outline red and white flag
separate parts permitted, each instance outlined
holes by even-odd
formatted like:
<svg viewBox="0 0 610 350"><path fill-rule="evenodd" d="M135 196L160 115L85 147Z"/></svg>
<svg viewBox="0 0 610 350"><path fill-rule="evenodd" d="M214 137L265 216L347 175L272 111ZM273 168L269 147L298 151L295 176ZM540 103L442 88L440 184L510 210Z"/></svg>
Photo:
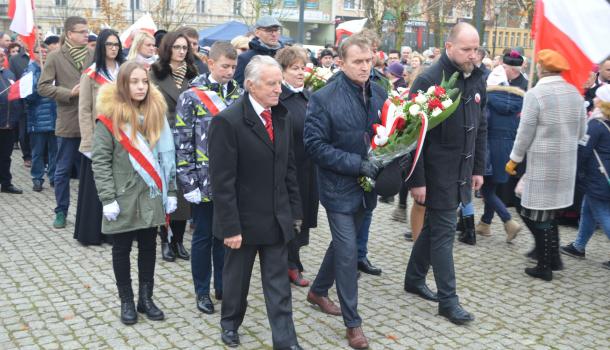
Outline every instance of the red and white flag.
<svg viewBox="0 0 610 350"><path fill-rule="evenodd" d="M10 27L11 30L19 34L22 40L28 47L30 57L34 58L34 47L36 40L36 33L34 21L34 5L33 0L9 0L9 6L8 15L12 20Z"/></svg>
<svg viewBox="0 0 610 350"><path fill-rule="evenodd" d="M157 27L151 15L147 13L141 17L133 24L128 28L120 35L120 39L123 44L123 48L130 48L134 37L137 32L143 31L147 32L152 35L157 31Z"/></svg>
<svg viewBox="0 0 610 350"><path fill-rule="evenodd" d="M582 92L583 86L589 75L594 64L599 63L610 55L610 46L608 42L608 31L610 23L610 3L606 0L588 0L581 2L570 0L537 0L532 33L534 38L536 53L543 49L552 49L562 54L569 61L570 69L562 74L564 78Z"/></svg>
<svg viewBox="0 0 610 350"><path fill-rule="evenodd" d="M348 37L363 30L367 20L365 17L365 19L353 20L347 21L339 24L336 29L336 46L346 37Z"/></svg>
<svg viewBox="0 0 610 350"><path fill-rule="evenodd" d="M19 80L14 83L9 87L8 100L11 101L19 99L24 98L32 94L33 90L33 72L28 72L22 76Z"/></svg>

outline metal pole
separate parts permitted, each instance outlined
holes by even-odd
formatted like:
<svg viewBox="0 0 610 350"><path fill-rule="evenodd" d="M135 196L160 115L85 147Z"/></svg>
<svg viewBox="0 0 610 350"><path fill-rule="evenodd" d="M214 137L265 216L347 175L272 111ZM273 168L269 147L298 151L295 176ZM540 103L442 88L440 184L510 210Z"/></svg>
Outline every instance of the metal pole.
<svg viewBox="0 0 610 350"><path fill-rule="evenodd" d="M298 42L302 44L304 44L304 36L305 32L304 27L304 18L305 4L305 0L299 0L299 11L298 32Z"/></svg>
<svg viewBox="0 0 610 350"><path fill-rule="evenodd" d="M135 1L137 0L131 0L131 19L133 25L135 22Z"/></svg>
<svg viewBox="0 0 610 350"><path fill-rule="evenodd" d="M498 32L497 34L498 22L498 15L496 15L495 20L495 27L494 34L493 49L492 54L495 58L495 53L497 40Z"/></svg>

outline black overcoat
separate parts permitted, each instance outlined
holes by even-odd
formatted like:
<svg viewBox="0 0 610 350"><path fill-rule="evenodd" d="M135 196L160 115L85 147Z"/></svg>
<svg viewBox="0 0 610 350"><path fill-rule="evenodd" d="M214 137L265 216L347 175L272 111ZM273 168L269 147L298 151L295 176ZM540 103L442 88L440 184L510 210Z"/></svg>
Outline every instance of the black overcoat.
<svg viewBox="0 0 610 350"><path fill-rule="evenodd" d="M486 120L483 110L486 102L486 85L482 78L482 71L476 67L467 79L460 71L456 86L461 92L461 102L454 114L427 134L422 154L410 181L410 187L426 186L426 207L441 210L456 209L460 202L466 204L471 201L472 188L471 181L472 175L484 175L487 137ZM444 51L439 60L417 77L409 93L416 93L420 90L425 92L430 86L441 83L443 76L447 79L459 69L450 60Z"/></svg>
<svg viewBox="0 0 610 350"><path fill-rule="evenodd" d="M303 212L303 227L310 228L317 227L317 220L319 201L317 182L317 171L315 165L305 150L303 138L303 134L307 105L311 93L306 89L301 92L294 92L285 86L282 86L282 92L280 96L281 103L287 108L292 122L293 140L297 177ZM301 242L308 243L308 237L301 237Z"/></svg>
<svg viewBox="0 0 610 350"><path fill-rule="evenodd" d="M222 239L242 234L242 244L253 245L271 245L290 241L294 236L293 224L295 219L301 219L302 215L292 141L292 124L287 110L281 103L272 108L274 142L271 141L260 118L256 115L247 93L212 119L209 138L210 172L214 206L213 233L217 238Z"/></svg>

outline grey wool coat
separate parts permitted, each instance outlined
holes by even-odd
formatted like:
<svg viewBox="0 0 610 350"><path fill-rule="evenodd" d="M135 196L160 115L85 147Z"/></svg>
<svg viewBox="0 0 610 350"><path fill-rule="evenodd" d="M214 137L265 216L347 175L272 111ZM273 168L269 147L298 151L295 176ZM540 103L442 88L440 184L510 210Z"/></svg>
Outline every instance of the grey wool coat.
<svg viewBox="0 0 610 350"><path fill-rule="evenodd" d="M585 136L586 118L583 98L575 87L568 83L560 76L550 76L540 79L537 85L526 93L523 105L520 122L510 159L518 163L522 162L527 154L526 172L523 178L523 191L521 201L521 205L526 208L536 210L550 210L572 206L576 174L578 142Z"/></svg>

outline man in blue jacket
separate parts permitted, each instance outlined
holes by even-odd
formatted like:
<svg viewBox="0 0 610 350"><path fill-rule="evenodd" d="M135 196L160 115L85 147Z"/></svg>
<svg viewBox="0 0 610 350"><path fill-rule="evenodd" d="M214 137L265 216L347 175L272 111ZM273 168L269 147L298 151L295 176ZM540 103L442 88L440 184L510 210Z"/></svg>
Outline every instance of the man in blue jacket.
<svg viewBox="0 0 610 350"><path fill-rule="evenodd" d="M334 80L314 94L309 101L304 128L304 141L306 150L318 167L320 203L326 208L332 239L317 276L307 296L309 302L318 306L322 312L334 315L342 315L346 326L348 343L353 348L359 349L369 347L361 327L361 319L357 311L358 292L357 277L357 233L361 226L365 213L376 206L376 192L364 192L358 181L358 176L366 176L375 179L379 171L378 166L367 160L367 153L372 134L372 124L378 122L378 114L387 96L386 92L378 85L369 81L373 57L370 41L361 35L354 35L342 42L339 50L341 71L336 75ZM336 280L341 310L328 297L328 291Z"/></svg>

